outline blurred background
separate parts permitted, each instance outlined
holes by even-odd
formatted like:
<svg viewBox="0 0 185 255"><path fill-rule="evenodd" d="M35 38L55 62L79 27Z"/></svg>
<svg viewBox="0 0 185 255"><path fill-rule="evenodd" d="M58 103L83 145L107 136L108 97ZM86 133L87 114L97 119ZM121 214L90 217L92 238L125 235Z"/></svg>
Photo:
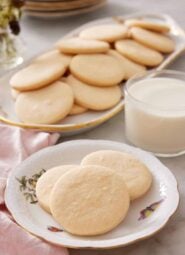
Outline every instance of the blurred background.
<svg viewBox="0 0 185 255"><path fill-rule="evenodd" d="M14 21L11 25L16 35L20 31L19 35L15 37L21 39L21 43L16 38L16 44L18 42L18 54L22 56L25 60L48 48L60 38L67 33L85 23L92 20L110 16L114 16L125 15L138 12L143 12L166 13L172 16L183 28L184 22L184 17L185 1L178 1L174 0L164 1L158 0L154 1L142 0L130 0L132 1L124 0L1 0L0 5L0 28L2 28L3 20L5 16L2 15L2 10L7 10L6 6L11 5L8 11L9 14L13 20L18 19L19 21L20 29ZM23 59L19 58L14 65L21 63ZM22 13L20 16L20 7L22 9ZM0 49L4 49L1 44ZM11 53L12 49L9 50Z"/></svg>

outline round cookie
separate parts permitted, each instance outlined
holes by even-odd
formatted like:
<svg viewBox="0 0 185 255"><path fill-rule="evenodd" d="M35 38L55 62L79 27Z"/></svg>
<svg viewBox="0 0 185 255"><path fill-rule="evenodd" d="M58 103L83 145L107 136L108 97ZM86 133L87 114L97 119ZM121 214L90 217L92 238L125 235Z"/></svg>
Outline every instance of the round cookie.
<svg viewBox="0 0 185 255"><path fill-rule="evenodd" d="M129 206L129 195L125 184L122 178L113 171L108 168L100 166L81 166L73 170L71 170L59 179L52 190L50 202L50 206L52 214L55 219L65 230L74 235L91 236L106 233L118 225L126 216Z"/></svg>
<svg viewBox="0 0 185 255"><path fill-rule="evenodd" d="M71 61L73 56L69 54L65 54L58 51L60 50L54 49L53 50L46 52L39 56L34 60L34 62L37 61L47 61L49 57L55 58L56 56L56 58L60 57L60 58L63 62L63 64L67 67L68 67Z"/></svg>
<svg viewBox="0 0 185 255"><path fill-rule="evenodd" d="M22 92L17 99L15 105L15 110L18 117L22 122L36 124L50 124L55 123L62 119L69 114L73 105L74 98L72 89L66 84L58 81L48 86L38 90L26 92Z"/></svg>
<svg viewBox="0 0 185 255"><path fill-rule="evenodd" d="M102 53L106 52L109 48L110 47L108 43L106 42L95 40L87 40L76 37L74 37L72 38L64 39L58 42L56 45L61 52L71 54L79 54L98 53Z"/></svg>
<svg viewBox="0 0 185 255"><path fill-rule="evenodd" d="M64 60L61 54L59 53L57 54L48 54L47 56L43 57L39 61L38 59L28 66L14 74L10 80L10 85L14 88L20 91L26 91L38 89L48 85L58 79L65 73L66 69L66 65L64 64Z"/></svg>
<svg viewBox="0 0 185 255"><path fill-rule="evenodd" d="M16 100L21 92L13 88L11 88L11 95L14 100Z"/></svg>
<svg viewBox="0 0 185 255"><path fill-rule="evenodd" d="M99 165L106 167L110 167L113 170L120 174L123 178L128 189L131 201L132 200L134 200L144 195L149 189L151 185L152 181L152 176L148 168L141 162L137 159L131 155L123 152L107 150L102 150L104 151L97 151L87 155L82 161L81 163L83 166L90 165L94 164Z"/></svg>
<svg viewBox="0 0 185 255"><path fill-rule="evenodd" d="M163 61L163 57L162 54L139 43L133 40L127 39L123 40L120 40L115 43L115 47L117 51L126 57L133 61L137 62L138 64L145 65L151 67L157 66L158 65Z"/></svg>
<svg viewBox="0 0 185 255"><path fill-rule="evenodd" d="M117 40L125 38L127 35L127 30L126 26L117 24L103 24L105 25L100 25L89 27L80 32L79 36L84 39L93 39L105 41L109 42L113 42Z"/></svg>
<svg viewBox="0 0 185 255"><path fill-rule="evenodd" d="M154 32L146 30L142 28L137 27L133 27L132 29L131 27L131 34L132 38L133 38L140 43L146 46L163 53L170 53L174 51L175 47L175 43L168 37L164 35Z"/></svg>
<svg viewBox="0 0 185 255"><path fill-rule="evenodd" d="M120 101L121 97L121 90L119 86L105 87L97 87L89 85L78 80L74 77L75 76L69 75L66 81L71 87L74 93L75 102L82 106L92 110L105 110L110 108L117 104Z"/></svg>
<svg viewBox="0 0 185 255"><path fill-rule="evenodd" d="M132 77L136 75L142 75L146 73L146 67L142 65L136 63L130 60L119 53L118 51L112 49L108 51L108 55L109 54L114 57L116 57L120 62L121 67L122 65L123 70L125 73L125 79L127 80Z"/></svg>
<svg viewBox="0 0 185 255"><path fill-rule="evenodd" d="M167 24L163 23L157 23L152 21L139 19L129 19L127 20L126 20L124 24L129 27L139 27L150 30L161 33L166 33L170 31L170 27Z"/></svg>
<svg viewBox="0 0 185 255"><path fill-rule="evenodd" d="M81 114L87 111L88 111L88 109L79 105L75 103L74 103L72 108L69 114L70 115L76 115Z"/></svg>
<svg viewBox="0 0 185 255"><path fill-rule="evenodd" d="M82 55L78 55L73 58L70 65L70 72L80 80L86 83L96 86L112 86L116 85L122 81L125 75L120 64L118 60L111 56L106 54L86 54Z"/></svg>
<svg viewBox="0 0 185 255"><path fill-rule="evenodd" d="M45 172L38 180L36 186L36 195L39 203L42 208L49 213L51 213L50 208L50 195L53 188L56 183L60 177L66 173L70 170L75 168L77 166L75 165L62 165L50 169Z"/></svg>

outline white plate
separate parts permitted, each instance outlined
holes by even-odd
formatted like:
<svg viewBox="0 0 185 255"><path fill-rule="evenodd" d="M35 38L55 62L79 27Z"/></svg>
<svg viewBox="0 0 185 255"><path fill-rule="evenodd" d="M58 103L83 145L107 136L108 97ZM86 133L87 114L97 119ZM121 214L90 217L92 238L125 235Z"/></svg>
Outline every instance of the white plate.
<svg viewBox="0 0 185 255"><path fill-rule="evenodd" d="M131 146L124 144L110 141L98 140L74 140L76 141L65 142L59 145L47 148L31 156L13 171L9 178L5 194L6 205L19 225L31 233L54 244L76 248L110 248L127 245L142 239L149 237L158 231L163 228L178 206L179 200L179 194L177 188L177 183L172 173L156 158L152 155L146 152ZM41 208L38 204L33 202L37 199L34 195L30 196L29 194L34 194L36 180L42 169L46 170L60 164L79 164L82 158L90 152L104 149L116 150L130 153L137 157L149 167L153 176L153 183L149 192L142 198L132 203L127 217L118 227L106 234L93 237L80 237L71 235L65 232L61 232L61 226L55 222L53 218ZM28 179L30 184L27 184L24 190L24 178ZM22 180L22 187L17 179ZM34 189L30 192L28 188ZM30 202L32 198L33 203Z"/></svg>
<svg viewBox="0 0 185 255"><path fill-rule="evenodd" d="M97 126L111 118L123 109L124 105L124 101L123 100L117 105L111 109L106 111L97 112L89 111L83 114L75 116L71 116L64 119L61 123L50 125L36 125L27 123L22 123L17 119L14 108L14 102L11 97L10 91L9 80L13 73L18 70L28 65L31 60L30 60L19 67L12 72L5 76L0 79L1 88L0 99L0 120L11 125L20 126L20 127L34 129L52 132L53 131L57 131L68 135L80 133ZM166 56L165 60L163 61L161 65L157 67L157 71L163 69L168 65L184 51L185 47L185 33L180 27L173 19L166 15L145 14L144 13L140 14L134 14L126 16L121 17L107 18L98 20L88 23L69 33L64 37L71 37L79 34L79 32L88 27L99 24L111 23L120 22L128 18L138 18L145 17L145 19L154 20L157 22L163 22L168 24L171 28L171 35L176 43L176 50L171 54Z"/></svg>

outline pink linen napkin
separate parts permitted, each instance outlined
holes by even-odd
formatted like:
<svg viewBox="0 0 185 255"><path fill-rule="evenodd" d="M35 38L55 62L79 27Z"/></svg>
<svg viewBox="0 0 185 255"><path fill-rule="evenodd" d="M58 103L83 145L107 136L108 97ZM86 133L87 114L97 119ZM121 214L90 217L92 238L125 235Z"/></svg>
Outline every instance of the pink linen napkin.
<svg viewBox="0 0 185 255"><path fill-rule="evenodd" d="M45 147L55 144L60 135L56 133L50 134L49 133L32 131L0 124L0 136L1 134L0 143L0 255L64 255L68 255L67 249L52 245L37 238L31 235L16 224L11 215L7 210L4 201L4 192L8 175L16 166L20 163L27 157L33 153Z"/></svg>

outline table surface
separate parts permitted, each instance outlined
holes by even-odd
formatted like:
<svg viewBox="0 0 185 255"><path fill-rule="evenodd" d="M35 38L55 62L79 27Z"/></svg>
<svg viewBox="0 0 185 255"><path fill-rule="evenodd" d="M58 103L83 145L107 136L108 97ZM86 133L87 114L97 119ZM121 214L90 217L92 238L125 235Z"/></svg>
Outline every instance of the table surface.
<svg viewBox="0 0 185 255"><path fill-rule="evenodd" d="M95 19L110 16L123 15L131 13L147 11L148 12L165 13L170 15L177 20L182 27L185 23L185 16L184 12L185 8L185 0L157 0L153 1L145 0L132 0L128 1L124 0L109 0L106 6L94 12L67 18L51 20L44 20L24 16L22 22L22 39L23 37L26 45L26 56L27 58L51 46L51 44L71 30L87 22ZM185 155L176 158L160 159L164 164L169 167L176 177L178 181L180 194L181 198L179 207L177 211L166 226L162 231L146 241L142 241L136 244L111 250L93 250L89 251L85 250L70 250L70 254L75 255L81 255L85 254L92 255L120 255L124 254L131 255L157 255L172 255L176 254L181 255L185 255L185 239L184 241L185 232ZM109 121L95 129L80 135L66 138L63 140L80 139L107 139L121 142L125 142L124 125L124 117L122 112ZM185 71L185 55L183 55L170 66L171 69L181 70ZM185 140L185 136L181 138Z"/></svg>

